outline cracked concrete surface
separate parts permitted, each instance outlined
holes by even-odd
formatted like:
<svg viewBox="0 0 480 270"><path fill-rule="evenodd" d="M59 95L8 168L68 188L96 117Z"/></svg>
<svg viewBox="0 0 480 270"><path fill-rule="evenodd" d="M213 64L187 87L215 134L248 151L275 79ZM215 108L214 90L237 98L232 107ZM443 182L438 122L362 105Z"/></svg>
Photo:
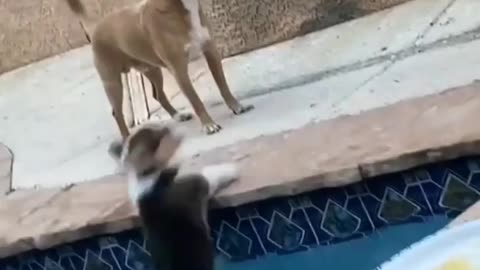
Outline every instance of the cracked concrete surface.
<svg viewBox="0 0 480 270"><path fill-rule="evenodd" d="M331 118L344 114L355 114L367 109L386 105L403 99L435 93L456 85L466 84L480 77L478 66L480 62L480 19L472 14L480 5L477 0L416 0L391 9L256 51L224 60L226 74L234 93L246 103L255 104L256 110L235 118L223 105L217 89L203 62L192 63L190 71L202 100L209 104L211 116L225 128L215 136L202 136L197 120L182 124L189 136L182 153L188 155L241 140L301 127L307 123ZM118 135L108 104L91 61L90 48L84 47L0 76L0 141L12 149L15 155L13 187L54 186L96 178L114 172L115 166L106 153L107 144ZM176 107L190 110L188 103L170 76L165 77L166 92ZM158 104L150 100L151 107L158 108ZM166 117L161 111L159 117Z"/></svg>

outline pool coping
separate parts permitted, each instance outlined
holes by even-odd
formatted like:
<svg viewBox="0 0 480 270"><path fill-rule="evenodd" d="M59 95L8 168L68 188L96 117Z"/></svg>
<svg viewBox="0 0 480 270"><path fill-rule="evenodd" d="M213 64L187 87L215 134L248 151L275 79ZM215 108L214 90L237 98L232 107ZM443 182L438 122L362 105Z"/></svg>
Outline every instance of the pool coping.
<svg viewBox="0 0 480 270"><path fill-rule="evenodd" d="M216 207L235 206L272 197L293 195L320 188L341 186L384 174L400 171L424 164L470 155L480 154L480 127L474 124L480 112L480 81L450 89L438 94L402 101L386 107L366 111L358 115L346 116L311 124L302 128L269 136L264 136L208 151L187 160L181 172L193 171L205 165L228 161L238 162L242 172L240 181L219 194L216 199ZM33 249L43 249L101 234L118 232L139 226L138 216L128 199L125 177L121 175L111 175L92 181L61 188L16 191L0 199L0 258ZM270 169L275 163L275 170Z"/></svg>

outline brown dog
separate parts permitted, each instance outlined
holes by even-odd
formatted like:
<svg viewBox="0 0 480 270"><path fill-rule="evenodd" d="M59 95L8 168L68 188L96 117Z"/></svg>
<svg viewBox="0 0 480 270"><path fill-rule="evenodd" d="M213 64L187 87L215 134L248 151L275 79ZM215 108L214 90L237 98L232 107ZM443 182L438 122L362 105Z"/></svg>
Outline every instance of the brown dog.
<svg viewBox="0 0 480 270"><path fill-rule="evenodd" d="M122 111L123 93L121 74L129 72L132 67L143 73L151 82L154 90L154 97L173 118L179 121L185 121L192 118L192 114L180 114L169 102L163 90L163 79L161 67L165 67L170 71L191 104L195 113L199 118L206 133L210 134L218 132L221 128L218 124L213 121L196 92L188 75L188 63L204 54L209 68L225 102L234 114L240 114L253 109L252 105L244 106L233 96L226 81L220 56L213 41L210 36L206 19L197 0L144 0L134 6L127 7L108 15L98 23L90 35L96 69L100 77L113 110L113 115L123 137L127 137L129 133ZM88 24L89 19L80 0L66 0L72 11Z"/></svg>

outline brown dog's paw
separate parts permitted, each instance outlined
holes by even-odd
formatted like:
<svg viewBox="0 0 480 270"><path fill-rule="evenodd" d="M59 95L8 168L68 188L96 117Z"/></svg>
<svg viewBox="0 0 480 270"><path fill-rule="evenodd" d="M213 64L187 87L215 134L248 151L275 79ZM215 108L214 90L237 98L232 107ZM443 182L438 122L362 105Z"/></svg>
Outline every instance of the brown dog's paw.
<svg viewBox="0 0 480 270"><path fill-rule="evenodd" d="M179 122L183 122L191 120L193 117L194 116L190 113L176 113L173 117L173 119Z"/></svg>
<svg viewBox="0 0 480 270"><path fill-rule="evenodd" d="M236 115L242 114L246 112L250 111L254 109L254 105L245 105L247 106L240 105L239 107L233 110L233 113Z"/></svg>
<svg viewBox="0 0 480 270"><path fill-rule="evenodd" d="M208 135L214 134L219 132L222 128L221 126L215 123L211 123L203 126L203 128L204 132Z"/></svg>

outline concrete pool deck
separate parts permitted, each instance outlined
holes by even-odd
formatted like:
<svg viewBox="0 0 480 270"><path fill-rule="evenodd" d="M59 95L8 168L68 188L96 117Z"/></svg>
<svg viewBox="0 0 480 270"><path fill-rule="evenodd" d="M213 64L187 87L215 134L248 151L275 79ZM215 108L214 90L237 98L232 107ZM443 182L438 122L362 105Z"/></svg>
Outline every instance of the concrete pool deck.
<svg viewBox="0 0 480 270"><path fill-rule="evenodd" d="M417 0L369 16L286 42L225 60L225 69L232 88L244 102L257 105L254 112L233 118L224 106L216 106L220 101L217 89L205 67L195 63L192 68L196 86L205 102L212 105L209 112L225 128L219 135L203 136L195 120L184 125L190 136L184 148L186 156L240 141L302 127L314 122L390 104L396 101L443 91L450 87L466 84L479 77L477 67L480 62L479 19L472 14L480 5L476 0ZM91 180L114 172L115 165L106 153L107 145L118 133L107 102L92 64L89 47L84 47L0 76L0 142L10 148L15 158L12 176L14 188L50 187ZM166 88L176 107L190 109L171 78L167 78Z"/></svg>
<svg viewBox="0 0 480 270"><path fill-rule="evenodd" d="M418 165L452 159L466 155L480 155L480 127L474 125L480 113L480 82L448 90L441 93L399 102L390 106L375 109L353 116L348 116L312 124L304 128L261 137L201 153L184 164L183 173L211 164L235 160L241 168L241 179L216 197L217 207L232 206L275 197L293 195L321 188L342 186L385 174L409 169ZM0 235L0 258L35 248L42 249L96 235L119 232L138 226L138 217L128 198L126 178L122 175L115 175L84 183L80 183L64 188L55 188L14 192L0 199Z"/></svg>

